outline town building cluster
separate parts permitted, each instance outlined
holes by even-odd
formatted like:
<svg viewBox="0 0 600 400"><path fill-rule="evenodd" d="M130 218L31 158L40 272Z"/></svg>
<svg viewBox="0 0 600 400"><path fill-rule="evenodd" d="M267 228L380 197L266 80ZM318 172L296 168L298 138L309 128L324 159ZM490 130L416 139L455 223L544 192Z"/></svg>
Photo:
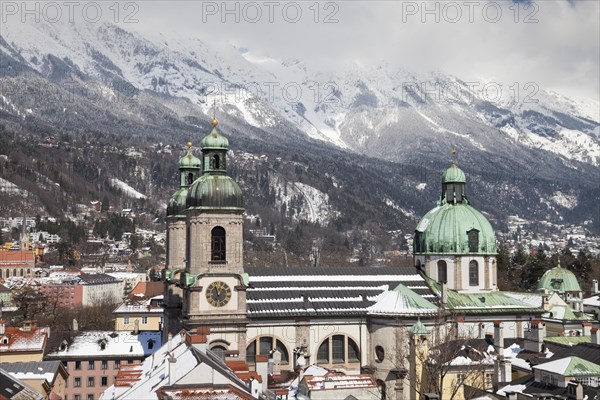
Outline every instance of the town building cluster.
<svg viewBox="0 0 600 400"><path fill-rule="evenodd" d="M115 330L79 332L77 321L73 321L74 336L46 354L43 347L50 332L31 323L12 328L0 321L0 395L9 398L60 398L72 400L185 399L361 399L599 399L600 393L600 293L596 280L591 293L584 293L575 275L558 264L543 275L535 292L499 291L496 234L490 222L469 200L466 175L454 162L442 174L439 202L416 224L412 246L414 264L410 267L249 267L244 264L243 241L244 206L242 189L227 173L228 140L213 119L212 131L200 141L201 157L194 156L191 143L179 163L179 187L167 205L166 265L160 282L137 282L130 291L123 286L123 280L109 274L82 274L60 271L61 284L45 283L44 295L85 299L84 289L76 296L75 286L98 286L101 296L110 296L112 282L118 282L122 303L114 309ZM90 302L99 300L88 294Z"/></svg>

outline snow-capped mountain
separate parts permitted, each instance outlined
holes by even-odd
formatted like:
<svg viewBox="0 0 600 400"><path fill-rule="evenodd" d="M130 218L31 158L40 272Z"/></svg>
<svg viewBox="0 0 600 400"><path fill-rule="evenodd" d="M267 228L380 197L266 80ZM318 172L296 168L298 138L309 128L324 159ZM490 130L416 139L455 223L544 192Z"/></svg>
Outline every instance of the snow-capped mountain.
<svg viewBox="0 0 600 400"><path fill-rule="evenodd" d="M10 21L1 28L0 44L0 119L33 125L32 130L60 129L76 134L109 134L142 140L168 138L201 127L215 111L238 146L255 144L255 152L264 144L281 146L280 151L313 157L287 163L315 174L309 184L294 173L292 182L270 176L264 184L287 194L277 194L274 204L278 207L304 197L307 209L296 211L295 217L325 223L346 215L339 195L353 192L371 196L367 214L378 201L387 213L401 213L405 219L421 215L438 194L439 171L449 163L451 147L459 149L458 160L477 189L480 203L497 216L527 212L530 219L548 215L560 221L567 212L582 218L597 194L598 170L600 163L600 107L597 100L574 100L525 82L507 86L491 82L468 82L441 72L412 72L395 65L365 66L352 64L335 71L318 70L299 60L257 57L251 50L224 43L206 43L198 38L170 38L157 33L149 36L111 24L23 23ZM342 175L353 176L360 189L335 185ZM131 186L132 192L140 189L127 177L115 173L113 182ZM372 175L384 171L388 175L376 181ZM133 197L155 195L146 190ZM266 166L274 170L277 161Z"/></svg>
<svg viewBox="0 0 600 400"><path fill-rule="evenodd" d="M259 128L276 128L286 121L312 137L358 152L395 161L410 160L410 155L425 141L436 138L456 147L490 152L513 147L534 148L557 154L562 158L598 166L600 162L600 104L595 100L577 101L544 90L532 82L507 85L491 82L466 82L440 72L412 73L391 65L372 67L349 65L344 71L315 71L299 60L282 60L255 57L250 50L223 43L207 45L197 38L170 39L159 34L147 37L112 24L8 23L2 31L1 51L50 79L64 82L75 77L84 81L94 79L106 85L99 93L108 98L131 85L138 90L147 90L188 99L209 115L215 102L220 113L225 112Z"/></svg>

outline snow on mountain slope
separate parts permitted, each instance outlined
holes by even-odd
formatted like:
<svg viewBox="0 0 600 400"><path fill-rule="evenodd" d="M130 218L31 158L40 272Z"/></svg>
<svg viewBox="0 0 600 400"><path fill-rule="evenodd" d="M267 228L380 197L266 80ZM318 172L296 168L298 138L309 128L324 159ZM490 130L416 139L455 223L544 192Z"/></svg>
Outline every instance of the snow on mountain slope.
<svg viewBox="0 0 600 400"><path fill-rule="evenodd" d="M416 147L433 142L467 148L479 152L501 147L511 154L516 145L524 150L531 148L541 149L569 160L600 166L600 119L598 101L570 99L557 93L545 91L531 83L500 87L492 82L466 82L438 71L418 73L409 72L395 65L366 66L354 64L336 67L336 71L316 70L297 59L258 58L248 49L241 49L229 43L205 43L197 38L171 38L158 33L143 36L110 23L86 24L9 22L2 30L1 52L23 59L28 66L55 81L95 78L105 84L101 95L110 97L130 84L135 88L188 99L210 116L214 103L219 111L237 117L258 128L276 128L290 123L310 137L362 153L397 161L412 155ZM489 87L502 89L500 95L490 94ZM10 108L10 99L3 99L4 109Z"/></svg>

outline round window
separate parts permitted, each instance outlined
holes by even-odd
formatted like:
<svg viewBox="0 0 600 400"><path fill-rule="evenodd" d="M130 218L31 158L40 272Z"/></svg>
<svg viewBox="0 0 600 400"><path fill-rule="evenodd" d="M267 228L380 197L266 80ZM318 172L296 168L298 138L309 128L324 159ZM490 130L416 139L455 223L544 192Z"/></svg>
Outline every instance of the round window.
<svg viewBox="0 0 600 400"><path fill-rule="evenodd" d="M381 362L384 360L385 355L385 351L383 347L381 346L377 346L376 345L375 350L376 361Z"/></svg>

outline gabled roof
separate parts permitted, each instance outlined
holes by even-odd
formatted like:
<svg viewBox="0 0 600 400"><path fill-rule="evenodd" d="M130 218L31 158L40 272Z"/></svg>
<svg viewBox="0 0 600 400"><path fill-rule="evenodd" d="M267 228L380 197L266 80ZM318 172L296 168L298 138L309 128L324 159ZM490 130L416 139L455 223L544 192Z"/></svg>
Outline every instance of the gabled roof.
<svg viewBox="0 0 600 400"><path fill-rule="evenodd" d="M41 400L45 398L42 394L37 392L25 385L17 379L13 377L7 372L0 367L0 399L31 400Z"/></svg>
<svg viewBox="0 0 600 400"><path fill-rule="evenodd" d="M600 376L600 365L591 362L575 356L571 356L535 366L533 368L538 370L550 372L569 377L576 376Z"/></svg>

